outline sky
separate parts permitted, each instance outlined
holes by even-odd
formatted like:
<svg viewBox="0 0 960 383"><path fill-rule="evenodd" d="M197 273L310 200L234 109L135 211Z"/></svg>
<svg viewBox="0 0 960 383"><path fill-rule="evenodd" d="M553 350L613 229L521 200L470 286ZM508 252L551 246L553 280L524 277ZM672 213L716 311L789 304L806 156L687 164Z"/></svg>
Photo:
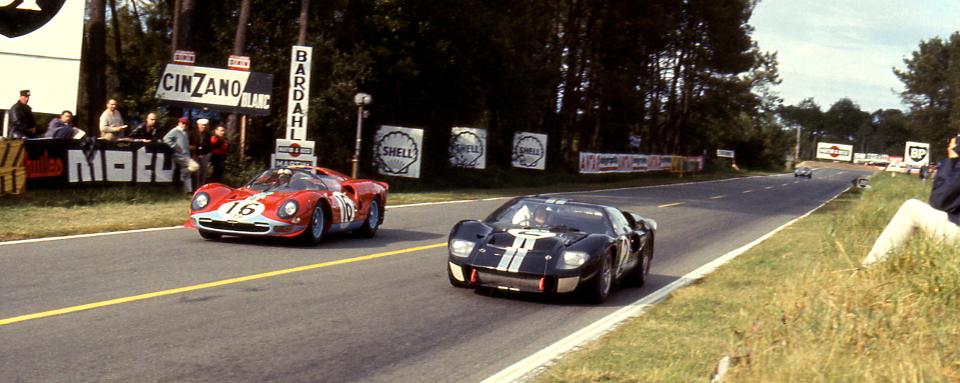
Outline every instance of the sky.
<svg viewBox="0 0 960 383"><path fill-rule="evenodd" d="M775 89L784 100L784 105L793 105L810 96L825 112L837 100L848 97L865 111L872 112L878 109L908 109L901 101L899 93L903 91L903 85L893 72L893 68L905 69L904 60L917 50L920 42L936 37L946 39L960 28L960 0L760 0L749 22L754 28L753 39L758 42L761 50L777 52L782 83Z"/></svg>

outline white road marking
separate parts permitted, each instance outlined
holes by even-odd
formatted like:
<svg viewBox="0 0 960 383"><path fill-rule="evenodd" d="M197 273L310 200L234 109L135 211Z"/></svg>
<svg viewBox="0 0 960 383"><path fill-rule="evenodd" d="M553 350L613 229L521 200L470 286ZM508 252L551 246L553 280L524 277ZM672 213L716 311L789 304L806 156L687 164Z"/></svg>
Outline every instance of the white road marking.
<svg viewBox="0 0 960 383"><path fill-rule="evenodd" d="M84 234L65 236L51 237L31 239L19 240L0 242L0 246L33 243L70 239L85 238L123 234L145 232L158 231L184 228L184 226L179 226L140 229L121 231L98 233Z"/></svg>
<svg viewBox="0 0 960 383"><path fill-rule="evenodd" d="M746 190L741 193L743 194L750 193L754 191L755 190L750 189L748 190Z"/></svg>
<svg viewBox="0 0 960 383"><path fill-rule="evenodd" d="M596 339L614 329L628 319L642 314L645 310L667 298L673 291L690 284L712 272L722 265L730 261L774 235L785 228L806 217L835 199L850 188L850 186L819 206L777 228L761 237L741 247L727 253L685 275L677 280L583 328L545 348L538 352L523 359L482 381L482 383L519 382L528 380L545 367L553 363L556 359L588 342Z"/></svg>
<svg viewBox="0 0 960 383"><path fill-rule="evenodd" d="M725 195L719 195L715 196L709 197L709 199L719 199L724 198L727 196Z"/></svg>
<svg viewBox="0 0 960 383"><path fill-rule="evenodd" d="M773 188L772 186L768 186L763 189L770 190L768 189L773 189Z"/></svg>

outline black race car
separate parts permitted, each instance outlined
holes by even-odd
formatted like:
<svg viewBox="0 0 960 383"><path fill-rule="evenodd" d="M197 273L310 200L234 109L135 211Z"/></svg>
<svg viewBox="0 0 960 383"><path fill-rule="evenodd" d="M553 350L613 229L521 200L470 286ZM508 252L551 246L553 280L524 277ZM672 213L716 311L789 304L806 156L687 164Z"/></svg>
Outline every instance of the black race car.
<svg viewBox="0 0 960 383"><path fill-rule="evenodd" d="M448 275L450 283L456 287L489 288L513 291L545 293L557 293L582 292L588 300L599 304L607 298L613 284L617 282L631 286L642 286L653 255L655 233L657 226L655 221L608 206L540 196L515 198L504 204L483 221L465 220L454 225L449 237Z"/></svg>

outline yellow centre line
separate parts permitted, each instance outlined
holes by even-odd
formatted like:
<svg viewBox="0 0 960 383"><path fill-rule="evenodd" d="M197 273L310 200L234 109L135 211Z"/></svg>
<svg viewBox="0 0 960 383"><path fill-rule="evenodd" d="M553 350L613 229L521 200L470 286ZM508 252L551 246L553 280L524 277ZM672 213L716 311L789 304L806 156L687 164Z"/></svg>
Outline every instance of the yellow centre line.
<svg viewBox="0 0 960 383"><path fill-rule="evenodd" d="M25 315L0 319L0 326L37 319L88 310L176 294L223 286L310 270L369 260L442 247L448 243L439 243L384 252L309 265L273 271L183 287L119 298Z"/></svg>
<svg viewBox="0 0 960 383"><path fill-rule="evenodd" d="M725 195L719 195L710 197L708 198L712 199L719 199L724 198L727 196Z"/></svg>
<svg viewBox="0 0 960 383"><path fill-rule="evenodd" d="M675 203L671 203L660 205L658 205L658 208L663 208L676 206L684 204L684 202L677 202Z"/></svg>

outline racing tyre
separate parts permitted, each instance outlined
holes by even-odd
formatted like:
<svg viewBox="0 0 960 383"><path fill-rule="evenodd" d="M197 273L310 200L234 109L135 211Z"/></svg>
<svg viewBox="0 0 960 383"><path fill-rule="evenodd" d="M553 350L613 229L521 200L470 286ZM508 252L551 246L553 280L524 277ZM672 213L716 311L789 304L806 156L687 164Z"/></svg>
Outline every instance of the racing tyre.
<svg viewBox="0 0 960 383"><path fill-rule="evenodd" d="M302 237L308 244L318 244L323 240L325 221L325 216L322 204L318 201L313 210L310 223L307 229L303 232Z"/></svg>
<svg viewBox="0 0 960 383"><path fill-rule="evenodd" d="M607 256L602 262L599 271L589 283L584 286L585 297L590 303L599 304L605 301L608 297L612 287L613 277L613 256Z"/></svg>
<svg viewBox="0 0 960 383"><path fill-rule="evenodd" d="M222 235L218 233L208 231L204 230L199 230L199 233L202 238L209 240L218 240L220 239Z"/></svg>
<svg viewBox="0 0 960 383"><path fill-rule="evenodd" d="M634 287L642 287L645 283L645 276L649 271L650 264L653 254L653 243L651 238L645 245L639 256L639 262L624 278L624 283L629 286Z"/></svg>
<svg viewBox="0 0 960 383"><path fill-rule="evenodd" d="M382 211L380 210L378 200L374 197L369 207L369 213L367 219L361 228L356 231L361 237L370 238L376 234L380 225Z"/></svg>

